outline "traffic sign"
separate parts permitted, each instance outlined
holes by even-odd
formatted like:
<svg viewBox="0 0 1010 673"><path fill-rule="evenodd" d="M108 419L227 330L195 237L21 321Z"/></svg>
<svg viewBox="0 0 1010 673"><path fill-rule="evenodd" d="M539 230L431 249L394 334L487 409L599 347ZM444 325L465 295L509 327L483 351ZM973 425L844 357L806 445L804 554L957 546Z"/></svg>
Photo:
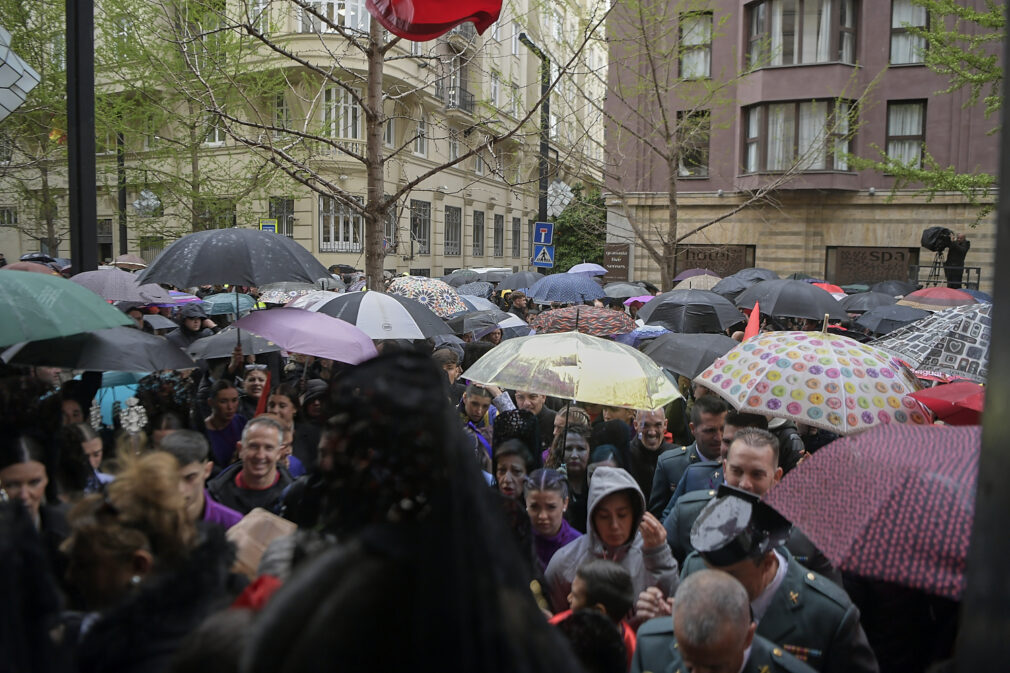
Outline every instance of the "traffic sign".
<svg viewBox="0 0 1010 673"><path fill-rule="evenodd" d="M277 233L278 227L278 220L275 218L259 218L259 227L261 231L273 233Z"/></svg>
<svg viewBox="0 0 1010 673"><path fill-rule="evenodd" d="M534 238L533 243L536 244L548 246L553 246L553 223L547 222L536 222L534 226Z"/></svg>
<svg viewBox="0 0 1010 673"><path fill-rule="evenodd" d="M534 267L551 268L554 266L554 247L551 245L546 245L534 244L534 254L532 263Z"/></svg>

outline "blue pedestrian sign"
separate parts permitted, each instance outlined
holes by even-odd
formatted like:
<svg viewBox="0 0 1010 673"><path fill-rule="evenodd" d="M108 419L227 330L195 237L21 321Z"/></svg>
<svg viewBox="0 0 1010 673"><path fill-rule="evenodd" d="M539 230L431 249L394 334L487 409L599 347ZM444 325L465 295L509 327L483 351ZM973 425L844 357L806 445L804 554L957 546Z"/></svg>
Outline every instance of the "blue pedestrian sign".
<svg viewBox="0 0 1010 673"><path fill-rule="evenodd" d="M549 246L553 246L553 223L547 222L536 222L534 226L534 236L533 243L538 245Z"/></svg>
<svg viewBox="0 0 1010 673"><path fill-rule="evenodd" d="M554 247L551 245L545 245L535 244L532 265L536 267L551 268L554 266Z"/></svg>

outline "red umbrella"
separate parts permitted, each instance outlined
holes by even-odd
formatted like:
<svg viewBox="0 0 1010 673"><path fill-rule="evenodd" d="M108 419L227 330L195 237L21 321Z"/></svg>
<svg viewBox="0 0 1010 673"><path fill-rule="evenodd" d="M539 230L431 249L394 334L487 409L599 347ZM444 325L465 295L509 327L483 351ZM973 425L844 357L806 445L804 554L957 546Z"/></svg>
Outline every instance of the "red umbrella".
<svg viewBox="0 0 1010 673"><path fill-rule="evenodd" d="M910 396L917 399L935 413L938 419L949 425L978 425L984 408L985 394L985 388L977 383L969 381L957 381L914 392Z"/></svg>
<svg viewBox="0 0 1010 673"><path fill-rule="evenodd" d="M976 299L966 292L945 287L930 287L908 293L898 304L931 311L940 311L958 306L978 303Z"/></svg>
<svg viewBox="0 0 1010 673"><path fill-rule="evenodd" d="M815 453L768 493L765 500L804 532L838 568L862 576L899 584L958 601L965 586L964 572L973 516L981 438L981 427L922 426L887 424L835 441Z"/></svg>
<svg viewBox="0 0 1010 673"><path fill-rule="evenodd" d="M402 38L415 41L426 41L439 37L457 25L470 20L479 33L483 33L488 27L498 19L501 9L501 0L465 0L453 2L446 2L442 0L367 0L366 5L369 12L390 32Z"/></svg>
<svg viewBox="0 0 1010 673"><path fill-rule="evenodd" d="M536 330L538 334L546 334L575 331L595 336L607 336L630 333L638 326L625 312L606 308L579 305L541 312L529 322L529 326Z"/></svg>

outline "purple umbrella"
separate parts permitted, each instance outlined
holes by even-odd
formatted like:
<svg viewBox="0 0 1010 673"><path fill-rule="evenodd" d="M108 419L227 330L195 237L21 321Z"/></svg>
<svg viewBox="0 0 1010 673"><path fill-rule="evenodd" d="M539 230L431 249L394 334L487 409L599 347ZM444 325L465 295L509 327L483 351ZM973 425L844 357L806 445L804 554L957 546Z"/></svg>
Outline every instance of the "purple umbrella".
<svg viewBox="0 0 1010 673"><path fill-rule="evenodd" d="M679 282L694 277L705 275L707 275L719 278L718 274L708 269L695 268L683 271L675 276L673 280L675 282Z"/></svg>
<svg viewBox="0 0 1010 673"><path fill-rule="evenodd" d="M276 308L263 311L257 311L233 323L235 327L245 329L278 345L288 351L354 364L375 357L378 353L370 338L356 326L328 315L290 308Z"/></svg>

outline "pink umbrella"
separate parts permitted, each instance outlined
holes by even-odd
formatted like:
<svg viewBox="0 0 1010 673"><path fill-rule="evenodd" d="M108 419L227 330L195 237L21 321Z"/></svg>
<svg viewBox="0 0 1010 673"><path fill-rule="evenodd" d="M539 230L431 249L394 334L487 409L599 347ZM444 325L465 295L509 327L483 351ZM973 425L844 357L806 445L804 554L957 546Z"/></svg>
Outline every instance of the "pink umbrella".
<svg viewBox="0 0 1010 673"><path fill-rule="evenodd" d="M288 351L354 364L375 357L378 353L371 339L359 328L342 320L320 313L291 308L275 308L262 311L255 311L234 323L235 327L245 329L278 345Z"/></svg>

